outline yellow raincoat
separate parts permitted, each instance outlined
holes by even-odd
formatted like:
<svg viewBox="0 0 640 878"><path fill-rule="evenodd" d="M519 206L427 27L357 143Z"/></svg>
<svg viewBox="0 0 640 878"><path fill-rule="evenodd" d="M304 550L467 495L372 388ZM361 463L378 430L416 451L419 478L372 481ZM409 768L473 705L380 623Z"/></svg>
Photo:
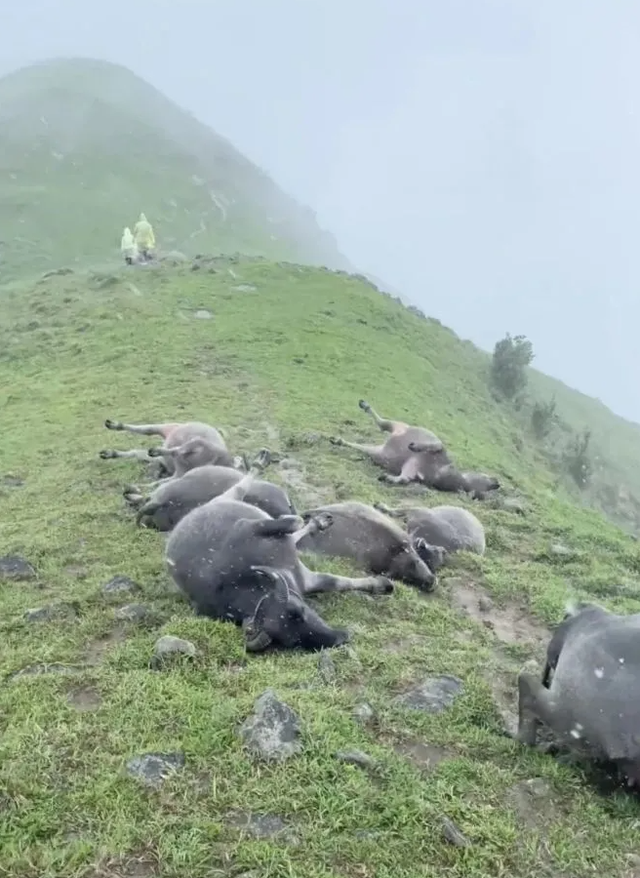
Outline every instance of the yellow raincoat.
<svg viewBox="0 0 640 878"><path fill-rule="evenodd" d="M141 213L139 219L134 228L134 235L136 244L140 250L150 250L155 248L155 238L152 226L148 221L144 213Z"/></svg>

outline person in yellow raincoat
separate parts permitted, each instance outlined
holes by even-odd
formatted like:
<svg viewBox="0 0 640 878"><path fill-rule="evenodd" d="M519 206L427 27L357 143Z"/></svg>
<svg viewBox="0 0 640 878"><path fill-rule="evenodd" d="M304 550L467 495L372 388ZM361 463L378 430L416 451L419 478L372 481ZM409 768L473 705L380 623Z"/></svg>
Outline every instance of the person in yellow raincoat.
<svg viewBox="0 0 640 878"><path fill-rule="evenodd" d="M121 241L121 251L126 263L130 265L137 261L138 257L138 247L129 226L124 229Z"/></svg>
<svg viewBox="0 0 640 878"><path fill-rule="evenodd" d="M142 257L145 261L149 261L152 256L151 251L155 249L155 238L152 226L148 221L144 213L141 213L139 219L134 228L134 233L135 242Z"/></svg>

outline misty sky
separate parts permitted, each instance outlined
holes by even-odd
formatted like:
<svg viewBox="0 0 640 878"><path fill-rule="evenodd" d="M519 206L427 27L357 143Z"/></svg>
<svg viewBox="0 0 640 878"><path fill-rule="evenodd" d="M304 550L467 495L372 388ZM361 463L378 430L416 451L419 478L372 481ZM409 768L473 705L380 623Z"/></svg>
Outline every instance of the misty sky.
<svg viewBox="0 0 640 878"><path fill-rule="evenodd" d="M306 0L115 0L95 5L77 0L27 0L13 6L0 31L0 72L52 56L85 55L123 63L189 109L269 171L281 186L315 209L353 263L387 281L424 310L489 350L506 331L527 333L534 345L537 367L602 400L619 413L640 421L638 330L640 311L638 244L640 230L640 4L635 0Z"/></svg>

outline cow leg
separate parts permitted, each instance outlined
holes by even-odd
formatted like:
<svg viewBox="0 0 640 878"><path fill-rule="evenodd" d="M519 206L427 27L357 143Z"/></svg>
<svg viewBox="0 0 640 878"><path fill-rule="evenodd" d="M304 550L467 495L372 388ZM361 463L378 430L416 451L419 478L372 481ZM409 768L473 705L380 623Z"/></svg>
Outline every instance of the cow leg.
<svg viewBox="0 0 640 878"><path fill-rule="evenodd" d="M123 496L126 502L132 507L136 508L142 504L146 499L140 489L134 485L127 485L123 490Z"/></svg>
<svg viewBox="0 0 640 878"><path fill-rule="evenodd" d="M393 592L394 586L392 581L382 576L374 576L354 578L339 576L311 571L303 565L304 572L304 595L331 592L363 592L371 594L389 594Z"/></svg>
<svg viewBox="0 0 640 878"><path fill-rule="evenodd" d="M101 450L99 453L99 457L103 459L132 459L144 462L152 462L153 458L149 457L147 450L143 449L133 449L124 451L114 450Z"/></svg>
<svg viewBox="0 0 640 878"><path fill-rule="evenodd" d="M549 691L535 675L527 673L521 673L518 678L518 729L516 739L527 746L535 746L538 727L541 721L553 730L555 724L555 710Z"/></svg>
<svg viewBox="0 0 640 878"><path fill-rule="evenodd" d="M109 419L105 419L105 427L110 430L121 431L125 431L142 435L157 435L165 437L174 429L180 425L176 424L147 424L139 425L129 424Z"/></svg>
<svg viewBox="0 0 640 878"><path fill-rule="evenodd" d="M340 437L330 437L329 441L334 445L353 449L367 455L376 465L383 466L385 462L384 453L384 446L380 446L356 443L345 440Z"/></svg>
<svg viewBox="0 0 640 878"><path fill-rule="evenodd" d="M271 459L270 452L266 449L262 449L252 463L248 472L235 484L219 495L218 499L242 501L249 490L255 479L269 464Z"/></svg>
<svg viewBox="0 0 640 878"><path fill-rule="evenodd" d="M303 526L295 531L292 535L296 546L306 535L313 535L323 531L332 526L333 522L333 517L330 513L319 510L305 513L302 517L305 522Z"/></svg>
<svg viewBox="0 0 640 878"><path fill-rule="evenodd" d="M423 480L419 476L417 461L415 457L410 457L405 462L399 475L392 475L389 473L384 473L379 477L379 481L394 485L406 485L414 481L419 482Z"/></svg>
<svg viewBox="0 0 640 878"><path fill-rule="evenodd" d="M373 507L389 517L401 519L406 518L408 511L403 509L400 507L393 509L380 502L374 502Z"/></svg>
<svg viewBox="0 0 640 878"><path fill-rule="evenodd" d="M395 421L380 417L375 411L365 400L359 400L359 407L365 412L371 416L380 430L384 432L392 433L396 425Z"/></svg>
<svg viewBox="0 0 640 878"><path fill-rule="evenodd" d="M425 452L432 453L437 453L443 450L444 447L442 441L435 441L431 442L410 442L408 445L409 450L415 453L421 453Z"/></svg>
<svg viewBox="0 0 640 878"><path fill-rule="evenodd" d="M252 525L252 532L255 536L262 537L283 537L293 535L302 530L301 525L301 518L296 515L286 515L276 519L253 520Z"/></svg>

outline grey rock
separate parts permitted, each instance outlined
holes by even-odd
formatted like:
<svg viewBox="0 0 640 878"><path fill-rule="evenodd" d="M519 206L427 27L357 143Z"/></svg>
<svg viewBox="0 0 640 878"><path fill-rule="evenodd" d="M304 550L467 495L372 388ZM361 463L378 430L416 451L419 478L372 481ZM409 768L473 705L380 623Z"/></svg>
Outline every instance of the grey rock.
<svg viewBox="0 0 640 878"><path fill-rule="evenodd" d="M28 622L39 622L54 621L73 618L77 615L78 608L78 604L74 602L58 601L40 608L35 608L27 610L24 614L24 619Z"/></svg>
<svg viewBox="0 0 640 878"><path fill-rule="evenodd" d="M60 267L62 268L53 269L46 272L42 274L42 279L45 279L56 276L63 276L68 275L74 273L72 268L67 267Z"/></svg>
<svg viewBox="0 0 640 878"><path fill-rule="evenodd" d="M352 714L354 719L358 722L364 725L371 723L375 720L375 713L372 707L367 703L359 703L353 709Z"/></svg>
<svg viewBox="0 0 640 878"><path fill-rule="evenodd" d="M0 485L6 487L15 488L23 486L25 482L21 477L10 474L6 474L0 481Z"/></svg>
<svg viewBox="0 0 640 878"><path fill-rule="evenodd" d="M128 577L123 575L116 575L102 586L102 593L106 596L115 596L119 598L123 595L135 594L141 591L140 586Z"/></svg>
<svg viewBox="0 0 640 878"><path fill-rule="evenodd" d="M442 818L442 834L446 841L457 847L463 848L471 846L471 842L454 823L451 819L446 816Z"/></svg>
<svg viewBox="0 0 640 878"><path fill-rule="evenodd" d="M336 671L335 664L329 652L324 649L320 654L318 661L318 672L321 679L324 683L329 684L335 681L336 677Z"/></svg>
<svg viewBox="0 0 640 878"><path fill-rule="evenodd" d="M295 843L297 840L295 835L281 817L277 815L261 813L244 813L234 812L226 816L225 821L227 825L257 839L266 839L278 836L291 843Z"/></svg>
<svg viewBox="0 0 640 878"><path fill-rule="evenodd" d="M157 788L169 776L185 766L184 752L164 753L153 752L133 757L126 763L126 769L129 774L148 786Z"/></svg>
<svg viewBox="0 0 640 878"><path fill-rule="evenodd" d="M335 752L335 757L337 760L346 764L352 764L368 770L375 770L378 764L375 759L362 751L358 750L345 750Z"/></svg>
<svg viewBox="0 0 640 878"><path fill-rule="evenodd" d="M0 557L0 581L6 580L15 581L25 581L34 579L36 575L35 569L26 559L18 555L8 555Z"/></svg>
<svg viewBox="0 0 640 878"><path fill-rule="evenodd" d="M154 655L152 661L153 666L158 667L165 661L171 657L177 655L183 655L192 658L196 656L197 652L195 645L190 641L170 635L164 635L157 640L154 647Z"/></svg>
<svg viewBox="0 0 640 878"><path fill-rule="evenodd" d="M152 616L151 611L143 605L137 604L131 604L118 608L114 612L115 618L120 621L139 622L149 620Z"/></svg>
<svg viewBox="0 0 640 878"><path fill-rule="evenodd" d="M205 309L200 309L194 312L194 317L197 319L211 319L213 315L211 312Z"/></svg>
<svg viewBox="0 0 640 878"><path fill-rule="evenodd" d="M252 284L240 284L233 287L234 290L241 292L252 292L257 290L256 286Z"/></svg>
<svg viewBox="0 0 640 878"><path fill-rule="evenodd" d="M488 612L492 610L493 606L493 601L489 597L485 596L481 596L478 601L478 605L479 609L483 612Z"/></svg>
<svg viewBox="0 0 640 878"><path fill-rule="evenodd" d="M504 497L499 499L499 506L502 510L514 513L514 514L525 515L526 513L526 506L524 502L518 498L512 497Z"/></svg>
<svg viewBox="0 0 640 878"><path fill-rule="evenodd" d="M239 729L239 735L245 746L255 755L266 760L283 760L298 754L302 748L299 721L296 715L289 706L279 700L272 689L267 689L254 703L254 714L247 718Z"/></svg>
<svg viewBox="0 0 640 878"><path fill-rule="evenodd" d="M394 703L402 707L417 710L421 710L431 713L439 713L452 705L455 700L464 690L463 683L459 678L452 675L440 675L430 677L394 699Z"/></svg>

